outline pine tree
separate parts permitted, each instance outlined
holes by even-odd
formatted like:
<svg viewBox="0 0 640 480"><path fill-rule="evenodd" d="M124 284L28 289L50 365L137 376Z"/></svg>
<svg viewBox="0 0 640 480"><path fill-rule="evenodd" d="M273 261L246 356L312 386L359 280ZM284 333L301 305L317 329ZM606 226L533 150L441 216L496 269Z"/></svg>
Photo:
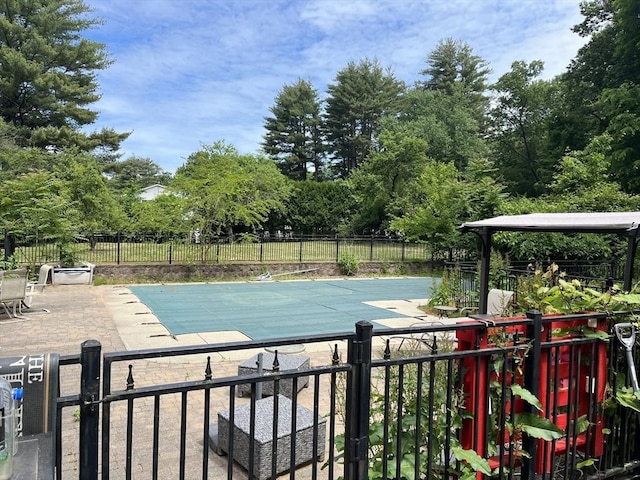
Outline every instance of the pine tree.
<svg viewBox="0 0 640 480"><path fill-rule="evenodd" d="M99 99L95 71L106 68L110 64L104 45L81 37L83 31L97 24L98 20L88 17L89 8L80 0L5 0L0 5L0 116L6 123L15 127L17 145L53 149L74 146L83 150L93 150L97 148L115 149L129 134L118 134L108 129L91 134L82 133L79 128L93 123L98 114L88 107Z"/></svg>
<svg viewBox="0 0 640 480"><path fill-rule="evenodd" d="M266 153L276 160L282 172L290 178L298 180L306 180L309 169L313 167L313 177L317 180L321 178L323 163L323 144L321 134L320 100L317 92L309 81L299 79L295 84L284 86L275 99L275 104L270 109L273 115L265 118L264 126L267 131L264 137L263 147Z"/></svg>
<svg viewBox="0 0 640 480"><path fill-rule="evenodd" d="M385 71L378 61L364 60L357 64L352 61L336 75L335 83L328 86L328 98L326 104L326 120L327 142L335 160L338 176L345 178L366 159L377 135L380 120L385 116L398 114L401 95L405 89L403 82L397 80L389 70Z"/></svg>

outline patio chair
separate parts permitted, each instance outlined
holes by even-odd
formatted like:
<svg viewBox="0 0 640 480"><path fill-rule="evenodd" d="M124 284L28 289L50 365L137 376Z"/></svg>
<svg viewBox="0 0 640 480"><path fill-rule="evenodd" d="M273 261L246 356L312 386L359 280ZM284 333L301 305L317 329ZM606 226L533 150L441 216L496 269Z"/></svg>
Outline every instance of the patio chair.
<svg viewBox="0 0 640 480"><path fill-rule="evenodd" d="M27 308L31 308L33 296L42 294L47 284L51 282L51 273L54 267L45 264L40 269L37 283L33 282L28 282L27 285L25 297L22 303L23 306ZM43 312L49 313L49 309L41 308Z"/></svg>
<svg viewBox="0 0 640 480"><path fill-rule="evenodd" d="M11 318L16 318L27 319L22 314L22 303L25 299L27 287L27 269L20 269L18 270L3 271L0 277L0 302L6 314Z"/></svg>
<svg viewBox="0 0 640 480"><path fill-rule="evenodd" d="M486 315L499 317L504 316L509 313L509 310L513 303L515 293L513 291L497 289L492 289L488 292L487 301L487 310ZM461 313L476 313L479 307L475 306L476 307L466 307L461 309Z"/></svg>
<svg viewBox="0 0 640 480"><path fill-rule="evenodd" d="M400 340L397 348L397 352L401 350L406 341L413 347L423 348L424 346L434 351L435 340L436 334L431 332L417 332L406 334L393 336L389 337L389 340ZM419 327L423 327L429 325L444 325L444 323L440 321L422 321L410 325L410 328Z"/></svg>
<svg viewBox="0 0 640 480"><path fill-rule="evenodd" d="M487 314L495 316L504 316L509 313L509 309L512 305L514 295L514 291L495 289L491 289L488 294L487 301Z"/></svg>

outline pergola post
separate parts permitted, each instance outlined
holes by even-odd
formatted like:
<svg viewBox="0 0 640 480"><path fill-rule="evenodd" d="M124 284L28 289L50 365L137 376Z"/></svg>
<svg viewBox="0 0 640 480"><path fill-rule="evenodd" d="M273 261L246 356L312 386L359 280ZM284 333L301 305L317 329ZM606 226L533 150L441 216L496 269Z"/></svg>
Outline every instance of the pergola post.
<svg viewBox="0 0 640 480"><path fill-rule="evenodd" d="M630 292L632 287L633 271L634 264L638 239L638 228L629 231L628 247L627 252L626 259L623 282L623 290L626 292Z"/></svg>
<svg viewBox="0 0 640 480"><path fill-rule="evenodd" d="M488 305L489 280L491 249L491 243L492 231L488 228L484 228L478 232L478 234L482 241L482 255L480 269L480 281L479 304L479 314L486 314Z"/></svg>

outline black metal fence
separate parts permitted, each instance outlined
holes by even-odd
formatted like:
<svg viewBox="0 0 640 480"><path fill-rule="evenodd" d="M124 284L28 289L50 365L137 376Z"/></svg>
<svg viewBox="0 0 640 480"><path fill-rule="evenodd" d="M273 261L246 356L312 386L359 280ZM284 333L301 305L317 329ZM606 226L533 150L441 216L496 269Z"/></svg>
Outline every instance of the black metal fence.
<svg viewBox="0 0 640 480"><path fill-rule="evenodd" d="M140 478L270 478L290 469L289 478L400 479L450 479L475 476L507 478L611 478L640 471L640 440L637 413L615 401L617 389L629 386L627 358L609 329L620 315L600 314L547 317L531 311L524 318L372 331L372 324L360 322L353 333L102 354L96 341L84 342L80 356L61 358L62 366L82 364L81 394L58 399L57 479L64 478L62 410L68 407L80 408L78 477L83 479ZM302 344L331 344L324 362L297 369L280 369L277 353L263 372L238 374L220 371L214 358ZM169 383L172 363L194 356L200 357L201 377ZM260 399L259 386L271 388L272 396ZM238 396L244 390L249 398Z"/></svg>
<svg viewBox="0 0 640 480"><path fill-rule="evenodd" d="M542 266L523 262L514 262L504 267L497 268L490 273L490 287L514 292L517 300L520 283L533 276L535 268L547 268L552 262L558 266L557 274L564 273L569 278L581 281L583 285L596 290L604 291L615 282L622 283L624 265L619 262L605 262L581 263L570 261L553 261ZM466 261L445 261L445 271L452 285L452 301L460 308L476 307L478 303L479 282L478 263Z"/></svg>
<svg viewBox="0 0 640 480"><path fill-rule="evenodd" d="M425 243L409 242L401 238L369 236L351 237L286 236L280 237L245 236L204 238L163 236L142 234L100 234L75 243L74 252L78 259L99 265L130 264L192 264L285 262L290 263L319 262L337 262L346 254L361 262L392 262L442 260L464 260L466 253L457 251L436 249ZM53 243L26 239L14 239L15 251L14 256L20 264L35 265L61 262L61 247ZM4 259L5 250L0 244L0 255Z"/></svg>

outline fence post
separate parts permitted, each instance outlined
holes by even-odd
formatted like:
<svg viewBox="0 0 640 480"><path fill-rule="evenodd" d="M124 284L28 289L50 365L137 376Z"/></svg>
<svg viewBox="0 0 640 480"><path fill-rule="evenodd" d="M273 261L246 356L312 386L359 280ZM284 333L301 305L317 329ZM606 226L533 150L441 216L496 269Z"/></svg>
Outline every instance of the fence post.
<svg viewBox="0 0 640 480"><path fill-rule="evenodd" d="M121 251L121 234L119 231L117 234L117 246L116 261L117 265L120 265L121 257L120 259Z"/></svg>
<svg viewBox="0 0 640 480"><path fill-rule="evenodd" d="M99 417L100 413L99 407L101 344L96 340L88 340L82 343L81 352L80 418L79 439L80 448L79 457L79 479L84 480L98 480Z"/></svg>
<svg viewBox="0 0 640 480"><path fill-rule="evenodd" d="M168 258L169 262L169 265L172 265L172 253L173 242L170 242L169 245L169 254Z"/></svg>
<svg viewBox="0 0 640 480"><path fill-rule="evenodd" d="M299 258L299 263L302 263L303 261L303 235L301 235L300 238Z"/></svg>
<svg viewBox="0 0 640 480"><path fill-rule="evenodd" d="M533 321L532 324L527 325L526 334L527 338L532 341L532 346L530 351L526 358L524 371L523 386L537 398L539 395L542 333L542 312L535 310L531 310L526 313L527 318ZM532 480L536 478L537 453L537 447L538 443L537 439L528 435L523 432L523 449L530 455L524 457L521 478L524 480ZM532 405L526 404L525 409L528 412L534 414L538 413L537 409Z"/></svg>
<svg viewBox="0 0 640 480"><path fill-rule="evenodd" d="M336 234L336 263L340 262L339 261L339 238Z"/></svg>
<svg viewBox="0 0 640 480"><path fill-rule="evenodd" d="M373 326L369 321L359 321L356 325L356 334L355 339L349 342L348 353L348 363L352 366L347 375L345 433L345 480L366 480L368 473L368 450L369 412L371 381L372 332Z"/></svg>

